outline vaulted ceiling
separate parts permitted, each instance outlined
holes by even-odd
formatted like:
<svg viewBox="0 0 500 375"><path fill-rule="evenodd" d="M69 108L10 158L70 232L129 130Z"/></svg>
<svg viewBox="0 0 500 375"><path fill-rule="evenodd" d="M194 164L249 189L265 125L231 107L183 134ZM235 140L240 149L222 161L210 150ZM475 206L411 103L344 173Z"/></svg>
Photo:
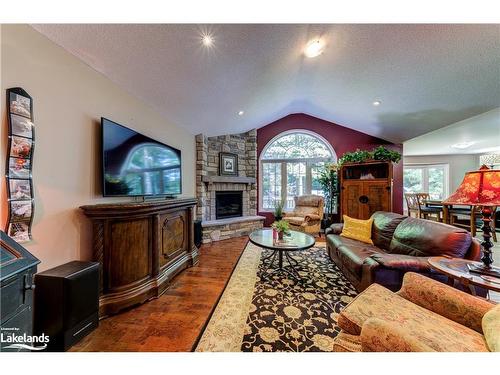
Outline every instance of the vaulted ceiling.
<svg viewBox="0 0 500 375"><path fill-rule="evenodd" d="M290 113L305 113L394 142L401 142L490 110L500 106L500 25L380 25L353 25L349 24L319 25L274 24L202 25L118 24L112 25L88 24L63 25L45 24L33 27L137 97L151 104L169 121L187 129L194 134L202 132L211 135L240 132L263 126ZM314 58L304 57L303 50L308 41L320 37L326 44L323 54ZM208 33L213 37L213 46L207 49L201 42L201 35ZM372 106L375 100L381 101L381 106Z"/></svg>

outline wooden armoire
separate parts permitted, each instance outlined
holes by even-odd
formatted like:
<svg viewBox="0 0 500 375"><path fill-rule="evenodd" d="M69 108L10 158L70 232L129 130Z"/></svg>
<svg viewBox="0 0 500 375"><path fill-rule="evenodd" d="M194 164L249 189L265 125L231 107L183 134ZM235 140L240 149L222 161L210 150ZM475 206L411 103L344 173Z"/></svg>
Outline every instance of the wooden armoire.
<svg viewBox="0 0 500 375"><path fill-rule="evenodd" d="M393 170L393 166L392 162L378 161L371 161L362 163L347 163L342 166L340 172L340 190L341 214L360 219L368 219L376 211L392 211Z"/></svg>

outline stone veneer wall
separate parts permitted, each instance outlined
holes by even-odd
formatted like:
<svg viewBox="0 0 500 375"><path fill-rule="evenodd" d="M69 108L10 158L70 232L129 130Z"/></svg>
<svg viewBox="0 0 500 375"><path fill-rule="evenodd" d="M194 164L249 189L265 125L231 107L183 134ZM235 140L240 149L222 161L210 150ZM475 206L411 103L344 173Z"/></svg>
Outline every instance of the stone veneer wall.
<svg viewBox="0 0 500 375"><path fill-rule="evenodd" d="M215 191L230 190L239 191L243 191L243 216L254 216L257 212L257 183L234 183L230 182L216 183L207 183L203 181L203 176L219 176L219 152L230 152L238 155L238 175L241 177L257 177L257 144L256 142L257 130L252 130L246 133L218 136L208 137L202 134L196 135L196 194L198 201L196 212L197 219L204 221L215 220Z"/></svg>

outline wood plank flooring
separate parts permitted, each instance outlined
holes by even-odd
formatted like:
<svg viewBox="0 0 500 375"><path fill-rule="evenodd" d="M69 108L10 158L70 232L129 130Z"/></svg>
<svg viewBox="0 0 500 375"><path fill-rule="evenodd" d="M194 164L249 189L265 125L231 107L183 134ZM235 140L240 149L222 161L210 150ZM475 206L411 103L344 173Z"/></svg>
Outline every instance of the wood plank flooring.
<svg viewBox="0 0 500 375"><path fill-rule="evenodd" d="M199 264L186 270L176 277L169 288L162 296L127 311L100 321L99 327L70 350L73 351L190 351L201 333L229 278L233 269L248 241L248 237L240 237L201 246Z"/></svg>

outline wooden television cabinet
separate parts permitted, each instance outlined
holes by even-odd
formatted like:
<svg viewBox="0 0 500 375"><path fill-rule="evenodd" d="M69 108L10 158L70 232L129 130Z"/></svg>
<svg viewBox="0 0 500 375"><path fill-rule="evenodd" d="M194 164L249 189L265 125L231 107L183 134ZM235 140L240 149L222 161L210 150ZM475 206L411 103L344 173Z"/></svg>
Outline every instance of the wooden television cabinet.
<svg viewBox="0 0 500 375"><path fill-rule="evenodd" d="M101 264L100 285L99 314L102 318L161 295L166 289L171 279L186 268L195 265L198 261L198 250L194 244L193 217L193 210L197 201L194 197L143 202L88 205L80 207L93 224L93 260Z"/></svg>

